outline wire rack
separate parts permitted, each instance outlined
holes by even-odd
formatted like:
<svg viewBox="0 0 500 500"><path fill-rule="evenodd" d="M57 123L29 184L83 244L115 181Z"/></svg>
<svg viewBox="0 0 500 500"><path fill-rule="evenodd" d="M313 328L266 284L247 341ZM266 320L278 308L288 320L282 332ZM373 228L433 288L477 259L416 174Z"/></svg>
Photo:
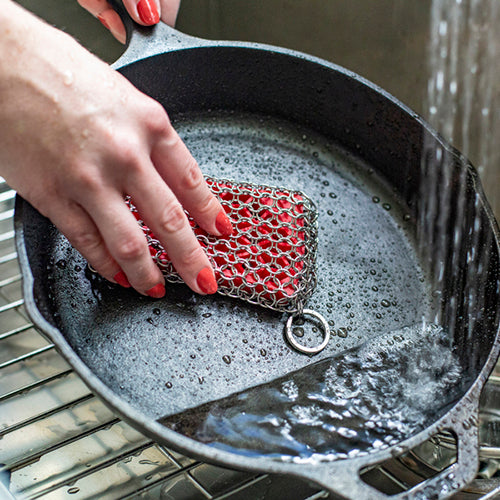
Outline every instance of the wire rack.
<svg viewBox="0 0 500 500"><path fill-rule="evenodd" d="M13 218L15 193L0 177L0 498L31 499L120 499L145 498L175 500L317 499L333 497L315 487L297 479L238 471L199 462L153 442L119 419L92 393L47 340L36 330L25 312L21 286L21 278L14 242ZM407 489L407 484L388 469L380 468L376 472L390 488ZM483 489L482 498L496 498Z"/></svg>

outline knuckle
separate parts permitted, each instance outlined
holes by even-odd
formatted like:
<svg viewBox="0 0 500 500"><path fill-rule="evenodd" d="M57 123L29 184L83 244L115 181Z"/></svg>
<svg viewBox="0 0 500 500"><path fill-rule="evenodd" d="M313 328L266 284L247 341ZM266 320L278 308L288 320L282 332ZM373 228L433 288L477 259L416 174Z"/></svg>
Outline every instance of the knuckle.
<svg viewBox="0 0 500 500"><path fill-rule="evenodd" d="M139 259L142 255L145 248L145 241L142 237L132 236L126 240L121 242L117 247L115 251L115 256L118 261L134 261Z"/></svg>
<svg viewBox="0 0 500 500"><path fill-rule="evenodd" d="M116 164L119 166L125 166L129 170L137 171L141 169L142 163L140 160L140 152L143 148L139 143L131 138L127 140L123 140L119 138L115 138L115 147L113 149L116 160Z"/></svg>
<svg viewBox="0 0 500 500"><path fill-rule="evenodd" d="M102 181L98 173L95 169L83 167L79 167L74 169L74 176L71 182L73 184L73 188L80 192L90 192L94 193L99 191L102 187Z"/></svg>
<svg viewBox="0 0 500 500"><path fill-rule="evenodd" d="M166 129L163 135L163 144L168 150L173 151L183 146L182 140L178 134L173 127L169 125Z"/></svg>
<svg viewBox="0 0 500 500"><path fill-rule="evenodd" d="M205 197L201 199L197 207L198 214L203 217L208 216L220 211L219 203L215 197L211 192L208 192Z"/></svg>
<svg viewBox="0 0 500 500"><path fill-rule="evenodd" d="M203 175L195 159L191 156L190 156L183 171L180 181L181 183L181 189L189 190L196 189L202 186L204 182Z"/></svg>
<svg viewBox="0 0 500 500"><path fill-rule="evenodd" d="M185 213L181 205L176 201L167 205L159 222L162 231L169 234L177 232L184 228L187 223L187 218Z"/></svg>
<svg viewBox="0 0 500 500"><path fill-rule="evenodd" d="M200 260L205 258L205 254L199 243L192 248L189 248L180 255L176 264L180 267L185 268L189 268L193 266L198 262L200 262Z"/></svg>
<svg viewBox="0 0 500 500"><path fill-rule="evenodd" d="M172 129L170 121L168 116L163 106L159 102L154 100L150 100L149 103L147 116L148 116L151 129L155 132L161 135L168 133Z"/></svg>
<svg viewBox="0 0 500 500"><path fill-rule="evenodd" d="M76 248L81 249L86 253L90 252L95 253L102 245L103 241L100 235L96 231L85 229L77 229L69 236L72 243Z"/></svg>

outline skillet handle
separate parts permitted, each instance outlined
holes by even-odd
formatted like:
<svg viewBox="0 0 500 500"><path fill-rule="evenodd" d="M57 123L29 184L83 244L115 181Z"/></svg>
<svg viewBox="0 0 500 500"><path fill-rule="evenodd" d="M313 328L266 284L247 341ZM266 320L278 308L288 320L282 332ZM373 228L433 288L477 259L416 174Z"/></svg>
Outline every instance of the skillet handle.
<svg viewBox="0 0 500 500"><path fill-rule="evenodd" d="M210 44L209 41L194 37L184 34L160 21L157 25L151 26L143 26L135 23L126 10L121 0L108 0L110 4L117 12L120 16L124 24L127 36L126 49L122 56L111 67L122 67L133 62L152 56L167 52L201 46Z"/></svg>
<svg viewBox="0 0 500 500"><path fill-rule="evenodd" d="M442 500L450 497L462 489L476 477L479 461L479 434L478 427L479 397L477 393L475 397L468 395L439 422L439 430L451 430L457 441L457 461L429 478L402 492L391 495L386 494L376 489L363 481L360 476L361 470L367 466L381 465L380 456L376 462L370 464L364 463L361 467L359 461L353 460L344 464L337 462L331 464L321 463L298 473L303 477L311 480L332 492L351 499L376 500L419 500L423 499ZM415 447L409 439L408 448L399 447L398 454L394 452L398 447L388 452L387 460L401 455Z"/></svg>

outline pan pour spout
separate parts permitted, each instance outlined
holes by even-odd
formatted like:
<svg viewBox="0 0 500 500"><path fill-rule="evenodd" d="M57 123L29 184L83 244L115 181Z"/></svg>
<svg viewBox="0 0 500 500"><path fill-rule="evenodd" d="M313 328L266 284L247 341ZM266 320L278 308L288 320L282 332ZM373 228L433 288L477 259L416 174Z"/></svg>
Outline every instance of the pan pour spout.
<svg viewBox="0 0 500 500"><path fill-rule="evenodd" d="M410 326L374 337L362 345L333 357L327 358L288 375L230 396L160 420L165 425L181 433L220 449L229 450L234 453L265 455L275 459L305 463L342 460L367 455L394 446L424 428L433 411L438 412L454 402L459 392L468 381L458 359L447 342L447 333L438 325L424 323Z"/></svg>

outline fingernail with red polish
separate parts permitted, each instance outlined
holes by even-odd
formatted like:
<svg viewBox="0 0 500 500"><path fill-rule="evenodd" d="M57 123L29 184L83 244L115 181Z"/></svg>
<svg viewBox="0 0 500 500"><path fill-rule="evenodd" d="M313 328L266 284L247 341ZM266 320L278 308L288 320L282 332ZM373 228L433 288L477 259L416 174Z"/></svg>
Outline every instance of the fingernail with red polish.
<svg viewBox="0 0 500 500"><path fill-rule="evenodd" d="M229 236L232 234L233 230L232 224L230 220L226 214L224 210L221 210L216 217L215 226L217 230L223 236Z"/></svg>
<svg viewBox="0 0 500 500"><path fill-rule="evenodd" d="M166 293L165 286L162 284L157 284L146 292L148 296L152 297L153 298L161 298L165 296L165 291Z"/></svg>
<svg viewBox="0 0 500 500"><path fill-rule="evenodd" d="M138 14L140 18L146 25L150 25L157 24L160 19L157 6L154 0L140 0L137 5Z"/></svg>
<svg viewBox="0 0 500 500"><path fill-rule="evenodd" d="M132 287L131 286L124 272L122 271L120 271L113 277L116 282L123 287L128 288Z"/></svg>
<svg viewBox="0 0 500 500"><path fill-rule="evenodd" d="M209 267L205 267L199 272L196 280L199 287L204 293L209 294L214 294L218 289L216 281L212 271Z"/></svg>
<svg viewBox="0 0 500 500"><path fill-rule="evenodd" d="M97 17L98 19L102 24L105 28L109 30L110 28L109 24L107 23L105 19L102 15L98 15Z"/></svg>

